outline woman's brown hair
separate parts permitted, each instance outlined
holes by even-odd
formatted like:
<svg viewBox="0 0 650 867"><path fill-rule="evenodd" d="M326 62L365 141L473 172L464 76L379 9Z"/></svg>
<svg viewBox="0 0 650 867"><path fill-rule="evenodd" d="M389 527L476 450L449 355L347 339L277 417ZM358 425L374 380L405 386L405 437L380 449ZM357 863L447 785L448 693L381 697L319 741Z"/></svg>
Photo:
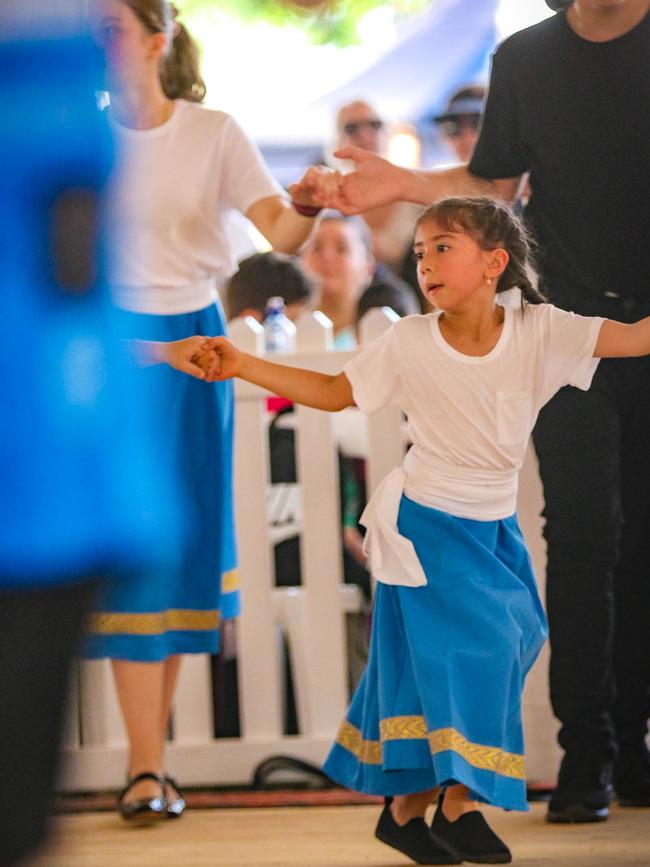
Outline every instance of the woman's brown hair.
<svg viewBox="0 0 650 867"><path fill-rule="evenodd" d="M509 262L497 281L496 293L517 287L521 290L522 304L529 303L535 304L544 303L546 299L531 282L531 273L534 269L530 238L522 222L507 205L488 197L455 197L441 200L425 209L416 222L416 229L427 221L434 220L446 231L467 233L483 250L502 248L509 253Z"/></svg>
<svg viewBox="0 0 650 867"><path fill-rule="evenodd" d="M178 10L167 0L121 0L135 15L149 33L165 33L169 39L169 50L161 62L160 73L161 83L165 95L171 99L182 99L192 102L202 102L206 93L206 86L200 74L198 46L183 24L177 20Z"/></svg>

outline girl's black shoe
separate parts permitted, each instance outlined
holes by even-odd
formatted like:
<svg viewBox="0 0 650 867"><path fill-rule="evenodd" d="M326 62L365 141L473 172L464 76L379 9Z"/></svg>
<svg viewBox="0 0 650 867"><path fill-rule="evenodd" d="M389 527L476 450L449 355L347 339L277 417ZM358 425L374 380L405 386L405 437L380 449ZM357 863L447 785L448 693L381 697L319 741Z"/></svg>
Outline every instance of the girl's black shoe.
<svg viewBox="0 0 650 867"><path fill-rule="evenodd" d="M444 815L442 809L443 795L441 795L430 829L430 835L438 844L446 846L451 853L462 861L485 864L508 863L512 861L511 852L505 844L491 829L479 811L471 811L460 816L457 820L450 822Z"/></svg>
<svg viewBox="0 0 650 867"><path fill-rule="evenodd" d="M390 808L391 799L386 799L386 804L376 827L375 836L384 843L396 849L409 857L418 864L431 865L450 865L462 863L460 858L456 857L443 845L433 840L430 835L426 824L422 818L413 819L402 827L394 820Z"/></svg>
<svg viewBox="0 0 650 867"><path fill-rule="evenodd" d="M144 772L130 779L118 797L117 808L118 813L125 820L137 824L150 824L167 818L167 801L165 795L165 779L152 772ZM158 782L161 788L160 796L151 798L125 800L126 795L135 784L144 780L152 780Z"/></svg>

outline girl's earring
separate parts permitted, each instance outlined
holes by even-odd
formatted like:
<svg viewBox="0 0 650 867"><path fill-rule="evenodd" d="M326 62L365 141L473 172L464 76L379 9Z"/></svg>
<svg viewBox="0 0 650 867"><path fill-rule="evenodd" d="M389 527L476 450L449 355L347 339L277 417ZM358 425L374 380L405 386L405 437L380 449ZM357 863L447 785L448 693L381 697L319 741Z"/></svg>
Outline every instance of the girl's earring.
<svg viewBox="0 0 650 867"><path fill-rule="evenodd" d="M486 282L489 287L492 283L492 278L487 278L486 281Z"/></svg>

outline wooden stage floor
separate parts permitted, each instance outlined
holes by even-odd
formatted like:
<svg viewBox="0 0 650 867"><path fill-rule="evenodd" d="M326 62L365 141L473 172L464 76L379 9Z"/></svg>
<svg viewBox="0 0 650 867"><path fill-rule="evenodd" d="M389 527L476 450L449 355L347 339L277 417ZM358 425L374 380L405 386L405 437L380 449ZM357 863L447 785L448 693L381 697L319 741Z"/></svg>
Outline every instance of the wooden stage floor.
<svg viewBox="0 0 650 867"><path fill-rule="evenodd" d="M402 867L412 862L374 839L373 832L379 810L377 806L191 810L179 821L145 829L124 827L112 813L97 813L59 817L55 840L51 850L39 859L33 867ZM527 867L650 867L650 810L613 809L608 822L581 826L552 826L544 823L545 804L533 804L530 815L488 810L490 821L512 848L515 866Z"/></svg>

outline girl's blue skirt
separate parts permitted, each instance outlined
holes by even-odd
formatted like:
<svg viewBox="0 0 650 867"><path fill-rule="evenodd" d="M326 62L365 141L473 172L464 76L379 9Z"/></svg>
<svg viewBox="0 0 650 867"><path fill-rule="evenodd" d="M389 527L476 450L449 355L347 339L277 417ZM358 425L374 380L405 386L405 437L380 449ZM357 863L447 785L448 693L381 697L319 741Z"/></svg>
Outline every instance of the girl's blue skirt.
<svg viewBox="0 0 650 867"><path fill-rule="evenodd" d="M523 682L547 635L546 620L538 594L530 560L516 517L487 522L457 518L402 497L398 521L399 533L410 539L426 574L428 585L416 588L377 583L369 662L324 768L329 777L353 790L380 795L406 794L458 783L466 785L475 799L507 809L527 810L521 706Z"/></svg>
<svg viewBox="0 0 650 867"><path fill-rule="evenodd" d="M83 656L91 658L109 657L135 661L160 661L179 653L215 653L219 648L219 623L240 613L232 498L233 393L231 382L209 384L162 365L147 368L134 368L133 375L141 379L140 387L156 395L154 412L155 448L160 471L172 481L181 532L176 552L159 560L156 568L125 570L125 576L109 581L97 611L92 615ZM122 337L170 341L198 334L207 336L224 335L225 325L221 309L215 304L194 313L175 315L152 315L121 312ZM113 433L119 440L120 430Z"/></svg>

